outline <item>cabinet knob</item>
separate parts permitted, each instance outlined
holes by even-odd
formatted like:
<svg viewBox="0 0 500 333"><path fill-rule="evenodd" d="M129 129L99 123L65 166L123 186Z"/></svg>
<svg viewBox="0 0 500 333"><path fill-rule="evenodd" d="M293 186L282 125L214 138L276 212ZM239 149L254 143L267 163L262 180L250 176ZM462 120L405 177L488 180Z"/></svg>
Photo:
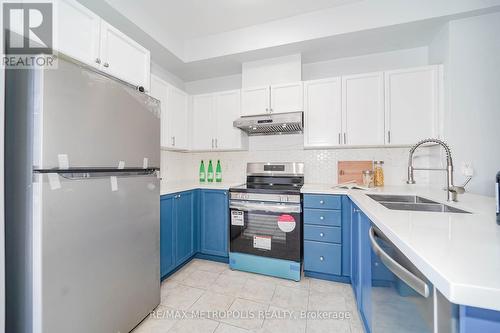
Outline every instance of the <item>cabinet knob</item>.
<svg viewBox="0 0 500 333"><path fill-rule="evenodd" d="M321 255L319 259L321 260L319 261L324 261L324 257L322 256Z"/></svg>
<svg viewBox="0 0 500 333"><path fill-rule="evenodd" d="M324 233L321 232L320 235L320 237L324 237Z"/></svg>
<svg viewBox="0 0 500 333"><path fill-rule="evenodd" d="M323 205L324 204L324 200L320 200L320 202L319 203Z"/></svg>
<svg viewBox="0 0 500 333"><path fill-rule="evenodd" d="M324 220L324 216L320 216L320 220Z"/></svg>
<svg viewBox="0 0 500 333"><path fill-rule="evenodd" d="M96 58L95 61L97 64L100 64L101 62L100 58Z"/></svg>
<svg viewBox="0 0 500 333"><path fill-rule="evenodd" d="M106 62L102 65L107 68L109 67L109 63Z"/></svg>

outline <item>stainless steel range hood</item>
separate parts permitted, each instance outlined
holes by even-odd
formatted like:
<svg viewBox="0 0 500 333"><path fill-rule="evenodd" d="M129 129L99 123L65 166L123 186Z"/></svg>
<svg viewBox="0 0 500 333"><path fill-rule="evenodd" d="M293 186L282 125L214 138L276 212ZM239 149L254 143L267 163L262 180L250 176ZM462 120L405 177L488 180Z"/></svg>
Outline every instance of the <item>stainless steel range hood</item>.
<svg viewBox="0 0 500 333"><path fill-rule="evenodd" d="M261 135L273 135L292 134L303 133L303 112L289 112L291 113L269 114L250 116L245 116L240 118L233 122L233 126L242 130L250 136Z"/></svg>

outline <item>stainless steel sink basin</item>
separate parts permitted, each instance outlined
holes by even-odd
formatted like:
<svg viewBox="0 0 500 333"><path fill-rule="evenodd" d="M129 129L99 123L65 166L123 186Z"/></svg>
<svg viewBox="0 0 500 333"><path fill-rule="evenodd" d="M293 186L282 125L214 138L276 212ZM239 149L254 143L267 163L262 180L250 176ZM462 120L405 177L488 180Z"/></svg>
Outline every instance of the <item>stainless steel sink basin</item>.
<svg viewBox="0 0 500 333"><path fill-rule="evenodd" d="M404 203L430 203L437 204L439 203L422 197L410 195L383 195L377 194L375 195L369 195L367 196L378 202Z"/></svg>
<svg viewBox="0 0 500 333"><path fill-rule="evenodd" d="M443 204L427 199L418 196L396 195L368 195L369 197L378 202L385 207L392 210L416 211L429 212L460 213L465 214L471 214L469 212L453 207Z"/></svg>

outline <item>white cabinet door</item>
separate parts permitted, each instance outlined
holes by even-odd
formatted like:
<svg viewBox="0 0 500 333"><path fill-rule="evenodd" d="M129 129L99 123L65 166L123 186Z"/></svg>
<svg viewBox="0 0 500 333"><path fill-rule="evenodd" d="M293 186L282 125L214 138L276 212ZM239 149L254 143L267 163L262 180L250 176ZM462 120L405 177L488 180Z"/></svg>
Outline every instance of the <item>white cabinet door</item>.
<svg viewBox="0 0 500 333"><path fill-rule="evenodd" d="M440 100L440 67L436 65L409 69L391 71L385 72L386 126L387 143L397 145L404 145L413 144L423 139L438 136L438 119Z"/></svg>
<svg viewBox="0 0 500 333"><path fill-rule="evenodd" d="M384 145L384 77L382 72L365 74L348 76L342 77L342 111L343 127L344 131L342 140L344 144L351 145Z"/></svg>
<svg viewBox="0 0 500 333"><path fill-rule="evenodd" d="M102 69L112 75L123 80L139 87L142 86L147 91L149 91L150 81L150 52L139 44L106 22L101 20L101 47Z"/></svg>
<svg viewBox="0 0 500 333"><path fill-rule="evenodd" d="M75 1L71 0L60 0L57 2L58 8L58 43L57 50L63 53L82 62L99 68L101 61L99 53L100 43L100 17L95 14L82 5Z"/></svg>
<svg viewBox="0 0 500 333"><path fill-rule="evenodd" d="M263 87L258 87L242 89L241 96L241 111L243 116L250 115L264 114L269 112L270 106L270 86L261 86Z"/></svg>
<svg viewBox="0 0 500 333"><path fill-rule="evenodd" d="M215 124L215 94L204 94L202 95L196 95L192 97L192 113L193 117L192 138L192 150L210 150L215 148L216 127Z"/></svg>
<svg viewBox="0 0 500 333"><path fill-rule="evenodd" d="M304 119L304 147L323 147L341 145L342 120L341 113L341 78L332 78L319 80L307 81L304 84L304 96L305 100Z"/></svg>
<svg viewBox="0 0 500 333"><path fill-rule="evenodd" d="M169 136L166 138L168 142L166 147L181 150L185 150L189 148L188 107L188 95L183 91L172 86L169 86L167 100L167 117L169 132L168 130Z"/></svg>
<svg viewBox="0 0 500 333"><path fill-rule="evenodd" d="M151 75L151 82L150 95L155 98L159 100L161 104L161 147L168 148L169 142L169 131L168 124L169 126L167 107L168 93L169 85L164 81L157 77L158 76Z"/></svg>
<svg viewBox="0 0 500 333"><path fill-rule="evenodd" d="M302 82L296 82L296 83L273 85L271 87L271 113L277 113L292 112L303 111L303 86Z"/></svg>
<svg viewBox="0 0 500 333"><path fill-rule="evenodd" d="M233 126L233 121L240 117L240 90L234 90L232 91L220 92L215 95L215 114L216 134L215 149L220 150L239 150L245 148L247 136L240 130Z"/></svg>

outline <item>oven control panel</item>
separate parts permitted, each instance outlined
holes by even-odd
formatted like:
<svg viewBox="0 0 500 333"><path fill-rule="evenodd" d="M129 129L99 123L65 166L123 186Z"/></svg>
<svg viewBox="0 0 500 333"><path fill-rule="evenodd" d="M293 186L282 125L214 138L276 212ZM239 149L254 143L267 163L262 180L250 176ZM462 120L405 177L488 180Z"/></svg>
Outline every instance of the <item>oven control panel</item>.
<svg viewBox="0 0 500 333"><path fill-rule="evenodd" d="M270 202L293 203L300 203L300 195L294 195L274 194L254 193L234 192L230 192L230 199L234 200L257 201Z"/></svg>

